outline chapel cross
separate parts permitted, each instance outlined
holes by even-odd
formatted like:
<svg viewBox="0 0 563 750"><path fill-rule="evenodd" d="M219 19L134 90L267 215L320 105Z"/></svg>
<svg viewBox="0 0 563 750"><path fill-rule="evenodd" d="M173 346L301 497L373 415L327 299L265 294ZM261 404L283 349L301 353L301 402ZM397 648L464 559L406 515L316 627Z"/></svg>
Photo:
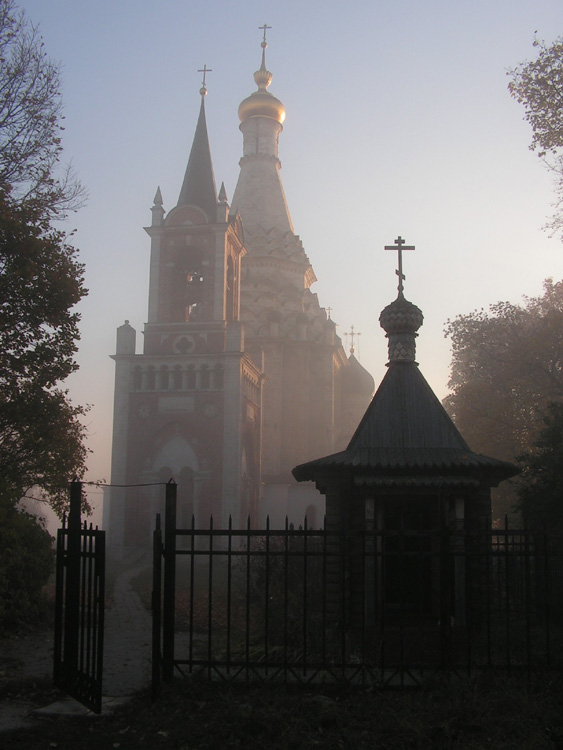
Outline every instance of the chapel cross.
<svg viewBox="0 0 563 750"><path fill-rule="evenodd" d="M205 63L203 69L199 69L198 72L203 72L202 89L206 90L206 73L208 72L212 72L212 69L208 69Z"/></svg>
<svg viewBox="0 0 563 750"><path fill-rule="evenodd" d="M257 27L261 30L263 30L263 44L267 46L266 35L267 30L272 28L273 27L269 26L265 23L263 26L259 27Z"/></svg>
<svg viewBox="0 0 563 750"><path fill-rule="evenodd" d="M344 334L346 337L350 336L350 353L352 356L355 352L354 343L354 337L358 337L361 336L361 333L354 330L354 326L352 323L350 332L347 332Z"/></svg>
<svg viewBox="0 0 563 750"><path fill-rule="evenodd" d="M402 250L415 250L415 246L405 246L405 240L399 235L395 241L395 245L385 246L384 250L391 250L398 251L398 268L395 272L399 279L398 292L403 293L403 282L406 278L402 269Z"/></svg>

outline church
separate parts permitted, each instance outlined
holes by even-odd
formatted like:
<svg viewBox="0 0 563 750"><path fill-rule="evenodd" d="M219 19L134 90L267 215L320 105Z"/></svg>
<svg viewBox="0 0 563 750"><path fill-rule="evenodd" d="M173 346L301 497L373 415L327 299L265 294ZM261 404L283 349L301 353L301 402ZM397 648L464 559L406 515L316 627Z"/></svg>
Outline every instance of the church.
<svg viewBox="0 0 563 750"><path fill-rule="evenodd" d="M374 392L374 380L352 353L347 356L332 319L311 288L317 278L299 236L295 233L281 180L278 147L286 114L284 105L268 90L273 77L266 67L265 27L261 63L254 76L257 89L241 102L238 112L243 140L240 173L230 206L224 184L217 193L205 115L205 74L200 92L201 104L193 142L176 206L165 213L160 187L154 196L151 225L145 229L150 238L150 268L148 316L143 335L143 353L136 352L136 332L126 321L117 331L111 483L111 494L104 505L104 523L112 550L148 545L156 513L162 509L163 484L173 478L178 485L179 526L208 526L211 515L216 527L246 528L249 518L251 526L282 527L286 520L318 527L323 525L324 500L312 482L297 483L291 473L294 466L345 448Z"/></svg>

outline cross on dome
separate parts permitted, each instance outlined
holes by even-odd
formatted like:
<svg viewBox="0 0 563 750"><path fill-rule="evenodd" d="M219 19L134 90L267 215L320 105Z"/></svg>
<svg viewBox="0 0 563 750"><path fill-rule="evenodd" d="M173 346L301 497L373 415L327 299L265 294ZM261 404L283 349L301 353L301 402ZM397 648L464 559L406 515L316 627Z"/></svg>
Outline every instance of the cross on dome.
<svg viewBox="0 0 563 750"><path fill-rule="evenodd" d="M206 73L208 72L212 72L212 69L208 69L205 63L203 69L199 69L198 72L203 72L202 86L200 89L200 93L203 97L207 94L206 81Z"/></svg>
<svg viewBox="0 0 563 750"><path fill-rule="evenodd" d="M347 338L349 335L350 339L350 355L353 355L355 352L354 341L354 337L359 338L357 337L361 336L361 332L359 332L355 331L353 323L350 328L351 328L350 332L347 332L344 334Z"/></svg>
<svg viewBox="0 0 563 750"><path fill-rule="evenodd" d="M409 246L405 245L405 240L399 235L395 241L395 245L384 246L384 250L393 250L398 252L398 268L395 272L399 279L399 283L398 288L399 294L402 294L404 288L403 283L406 277L403 273L402 264L402 250L415 250L415 246Z"/></svg>
<svg viewBox="0 0 563 750"><path fill-rule="evenodd" d="M272 28L270 25L269 27L266 23L262 26L257 28L264 31L263 32L263 40L261 44L261 46L265 48L267 47L266 34L267 30Z"/></svg>

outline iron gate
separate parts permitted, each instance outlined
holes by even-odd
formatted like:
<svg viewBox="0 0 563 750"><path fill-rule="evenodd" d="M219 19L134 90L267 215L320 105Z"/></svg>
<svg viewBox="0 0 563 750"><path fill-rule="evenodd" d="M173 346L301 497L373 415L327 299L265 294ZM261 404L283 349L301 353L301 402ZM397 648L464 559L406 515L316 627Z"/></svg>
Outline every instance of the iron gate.
<svg viewBox="0 0 563 750"><path fill-rule="evenodd" d="M79 482L72 482L70 492L70 510L67 522L63 520L63 527L57 532L54 670L54 684L81 703L97 713L101 712L102 696L105 578L105 531L81 525L80 510L83 485Z"/></svg>

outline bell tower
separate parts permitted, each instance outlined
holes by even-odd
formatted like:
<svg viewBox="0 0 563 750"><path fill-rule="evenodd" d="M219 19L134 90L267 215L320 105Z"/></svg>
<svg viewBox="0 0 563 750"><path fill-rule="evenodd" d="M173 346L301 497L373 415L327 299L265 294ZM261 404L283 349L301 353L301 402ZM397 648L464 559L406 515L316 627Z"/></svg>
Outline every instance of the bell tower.
<svg viewBox="0 0 563 750"><path fill-rule="evenodd" d="M145 229L151 240L148 319L144 329L143 354L136 354L135 332L128 323L118 329L111 484L125 486L113 488L106 519L113 549L148 543L156 512L160 509L163 490L158 484L173 478L178 484L180 525L208 524L210 515L225 527L231 516L235 527L250 520L257 524L260 483L261 403L262 371L244 351L244 336L240 316L241 260L246 253L240 217L230 211L223 185L217 197L205 117L206 75L208 68L204 67L200 110L193 143L177 205L166 214L160 187L154 196L151 225Z"/></svg>

